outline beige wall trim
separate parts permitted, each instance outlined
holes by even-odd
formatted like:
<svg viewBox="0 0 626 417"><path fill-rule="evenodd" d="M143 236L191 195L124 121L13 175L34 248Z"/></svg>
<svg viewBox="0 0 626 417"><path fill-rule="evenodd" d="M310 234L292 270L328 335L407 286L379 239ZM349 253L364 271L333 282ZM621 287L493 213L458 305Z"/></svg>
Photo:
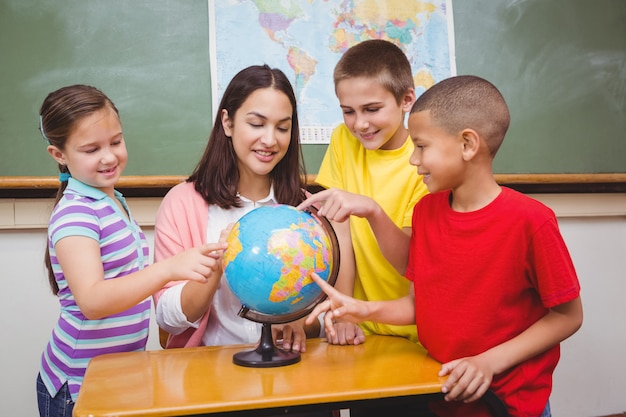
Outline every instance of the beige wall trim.
<svg viewBox="0 0 626 417"><path fill-rule="evenodd" d="M558 217L593 217L626 216L626 194L592 194L542 194L530 195L553 209ZM53 199L0 199L0 229L38 229L47 227L49 215L53 203ZM161 200L159 197L137 197L127 199L133 215L141 226L154 226L155 215Z"/></svg>
<svg viewBox="0 0 626 417"><path fill-rule="evenodd" d="M0 229L34 229L47 228L50 213L53 207L54 199L0 199ZM146 197L144 198L131 198L127 199L131 211L138 223L142 226L154 226L156 212L160 204L161 198Z"/></svg>

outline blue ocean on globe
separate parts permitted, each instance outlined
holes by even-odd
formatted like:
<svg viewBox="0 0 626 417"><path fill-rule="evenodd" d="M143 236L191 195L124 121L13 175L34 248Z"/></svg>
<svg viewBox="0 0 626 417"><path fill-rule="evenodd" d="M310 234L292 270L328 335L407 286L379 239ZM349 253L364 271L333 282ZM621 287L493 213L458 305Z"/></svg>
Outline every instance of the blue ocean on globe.
<svg viewBox="0 0 626 417"><path fill-rule="evenodd" d="M253 311L268 315L276 316L294 313L305 309L315 302L321 294L321 290L309 276L314 272L327 281L332 270L333 254L330 239L320 220L311 214L287 205L261 206L244 215L234 226L228 237L228 247L223 256L223 269L228 285L244 306Z"/></svg>

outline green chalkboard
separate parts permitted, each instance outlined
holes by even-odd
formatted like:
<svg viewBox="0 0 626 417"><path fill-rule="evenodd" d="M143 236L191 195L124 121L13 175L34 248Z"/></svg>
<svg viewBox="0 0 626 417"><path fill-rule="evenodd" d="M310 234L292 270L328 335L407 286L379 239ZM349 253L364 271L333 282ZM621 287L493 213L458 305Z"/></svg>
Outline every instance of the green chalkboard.
<svg viewBox="0 0 626 417"><path fill-rule="evenodd" d="M508 0L458 0L453 2L457 68L457 73L483 76L499 87L508 102L512 116L510 130L495 161L494 170L500 173L581 173L626 172L626 0L550 0L530 1Z"/></svg>
<svg viewBox="0 0 626 417"><path fill-rule="evenodd" d="M58 171L45 149L45 144L38 131L38 110L47 93L65 85L80 83L93 85L104 91L116 104L120 112L129 154L129 161L125 174L138 175L185 174L192 170L206 142L211 128L211 106L208 34L208 6L206 0L0 0L0 140L4 146L0 158L0 176L17 175L53 175Z"/></svg>
<svg viewBox="0 0 626 417"><path fill-rule="evenodd" d="M47 93L64 85L82 83L95 85L109 95L119 108L130 157L125 175L185 175L191 172L204 147L212 125L209 52L208 0L0 0L0 144L0 176L54 176L56 169L37 130L39 106ZM479 74L500 87L511 108L512 122L509 134L496 160L495 170L499 173L585 173L626 172L626 0L554 0L532 1L506 0L453 0L457 74ZM325 145L304 145L308 173L316 173L325 149Z"/></svg>

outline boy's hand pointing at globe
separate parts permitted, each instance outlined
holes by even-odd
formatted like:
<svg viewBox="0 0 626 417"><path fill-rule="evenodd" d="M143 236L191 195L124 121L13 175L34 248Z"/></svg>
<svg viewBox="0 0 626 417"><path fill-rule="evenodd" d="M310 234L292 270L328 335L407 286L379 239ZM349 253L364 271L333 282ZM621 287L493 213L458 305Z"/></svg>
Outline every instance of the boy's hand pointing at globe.
<svg viewBox="0 0 626 417"><path fill-rule="evenodd" d="M311 324L320 314L325 313L324 322L327 334L333 338L337 337L337 327L339 323L335 322L339 319L354 323L358 323L366 320L369 313L368 303L351 297L341 293L316 274L312 272L311 277L320 287L326 294L328 298L317 305L307 318L306 324ZM365 341L364 335L360 331L355 337L352 344L358 344Z"/></svg>
<svg viewBox="0 0 626 417"><path fill-rule="evenodd" d="M349 219L351 215L368 219L380 213L382 209L374 200L368 197L335 188L330 188L311 195L307 194L307 199L298 205L296 209L303 210L312 206L318 208L318 214L327 218L332 221L341 223Z"/></svg>

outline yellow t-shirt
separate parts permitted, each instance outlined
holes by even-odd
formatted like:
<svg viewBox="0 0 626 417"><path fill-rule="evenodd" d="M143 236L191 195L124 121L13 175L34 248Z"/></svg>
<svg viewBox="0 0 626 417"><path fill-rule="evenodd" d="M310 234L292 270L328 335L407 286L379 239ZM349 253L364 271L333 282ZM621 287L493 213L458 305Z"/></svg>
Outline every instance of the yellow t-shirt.
<svg viewBox="0 0 626 417"><path fill-rule="evenodd" d="M409 159L414 149L410 136L401 148L393 150L366 150L350 132L344 123L335 128L315 181L326 188L334 187L350 192L367 196L375 200L398 227L411 227L413 208L417 201L428 192L417 172L417 168L409 164ZM397 272L382 255L375 237L367 220L352 215L350 221L352 243L356 262L356 272L354 297L363 300L388 300L403 297L408 293L410 282ZM361 325L365 334L398 335L417 342L416 325L397 326L366 322Z"/></svg>

